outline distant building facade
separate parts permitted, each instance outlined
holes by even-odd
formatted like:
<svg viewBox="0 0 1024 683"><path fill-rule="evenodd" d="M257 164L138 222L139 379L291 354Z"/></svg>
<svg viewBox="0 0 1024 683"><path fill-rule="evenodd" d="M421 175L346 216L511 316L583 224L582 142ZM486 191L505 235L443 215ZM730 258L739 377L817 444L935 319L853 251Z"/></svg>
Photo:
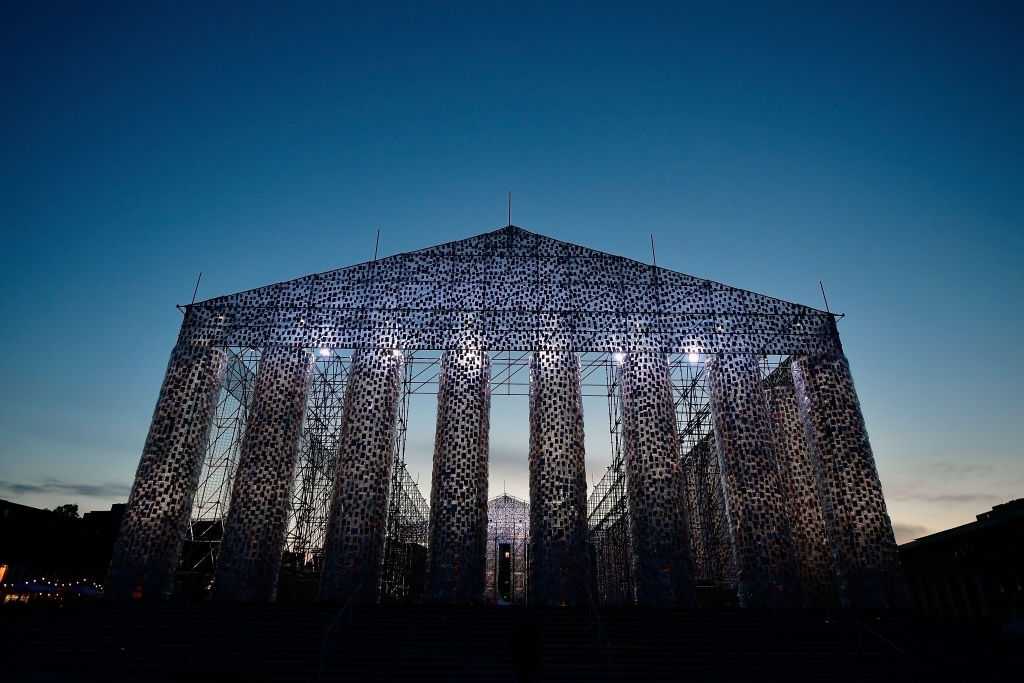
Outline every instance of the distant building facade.
<svg viewBox="0 0 1024 683"><path fill-rule="evenodd" d="M9 583L31 581L45 577L52 580L75 581L86 579L97 582L103 582L109 567L113 546L125 508L125 504L114 504L109 511L87 512L81 519L0 499L0 566L7 566L2 582Z"/></svg>
<svg viewBox="0 0 1024 683"><path fill-rule="evenodd" d="M937 617L962 620L995 619L1008 625L1024 624L1024 506L1024 499L1017 499L994 507L990 511L977 515L976 521L905 543L899 549L911 598L917 607Z"/></svg>

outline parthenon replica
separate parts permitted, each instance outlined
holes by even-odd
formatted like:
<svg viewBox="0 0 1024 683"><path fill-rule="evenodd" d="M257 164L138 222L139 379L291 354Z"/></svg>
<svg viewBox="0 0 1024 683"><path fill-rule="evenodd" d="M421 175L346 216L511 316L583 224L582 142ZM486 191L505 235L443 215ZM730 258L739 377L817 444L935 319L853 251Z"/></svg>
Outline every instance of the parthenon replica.
<svg viewBox="0 0 1024 683"><path fill-rule="evenodd" d="M710 585L731 593L740 607L879 607L901 604L905 596L894 538L853 381L833 314L545 237L512 225L474 237L188 305L164 378L114 553L105 592L109 598L167 599L200 565L210 568L214 599L268 601L303 579L321 601L480 603L502 599L547 606L596 604L691 607ZM491 395L515 385L529 398L529 499L487 499ZM437 393L432 482L428 506L404 465L410 394ZM588 497L584 459L583 397L596 381L609 402L610 465Z"/></svg>

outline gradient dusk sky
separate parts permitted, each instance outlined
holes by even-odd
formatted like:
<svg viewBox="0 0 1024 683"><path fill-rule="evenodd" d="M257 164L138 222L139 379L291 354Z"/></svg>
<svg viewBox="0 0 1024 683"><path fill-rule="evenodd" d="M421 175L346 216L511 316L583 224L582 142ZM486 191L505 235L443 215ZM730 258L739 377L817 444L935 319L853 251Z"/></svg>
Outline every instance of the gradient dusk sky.
<svg viewBox="0 0 1024 683"><path fill-rule="evenodd" d="M0 497L41 508L76 502L84 512L126 500L171 348L200 270L203 299L370 260L378 227L382 257L471 236L506 225L506 191L513 192L513 223L534 232L649 263L652 232L660 266L820 308L822 279L850 360L894 525L900 541L969 521L993 505L1024 496L1024 365L1020 355L1024 330L1024 5L1018 2L532 3L11 2L0 3L0 156L0 292ZM528 496L523 405L505 409L494 399L491 492ZM429 479L432 414L410 441L410 471ZM588 480L599 478L610 456L591 448L590 430L607 430L607 415L588 404Z"/></svg>

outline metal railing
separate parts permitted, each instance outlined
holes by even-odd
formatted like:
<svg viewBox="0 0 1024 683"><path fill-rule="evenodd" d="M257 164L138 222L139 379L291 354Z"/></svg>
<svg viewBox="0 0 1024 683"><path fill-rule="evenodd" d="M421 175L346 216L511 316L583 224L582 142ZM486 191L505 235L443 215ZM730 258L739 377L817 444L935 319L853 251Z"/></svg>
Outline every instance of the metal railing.
<svg viewBox="0 0 1024 683"><path fill-rule="evenodd" d="M588 600L588 619L591 627L595 630L597 637L597 650L603 654L605 672L608 680L612 680L611 651L612 646L596 603L590 590L589 586L584 586Z"/></svg>
<svg viewBox="0 0 1024 683"><path fill-rule="evenodd" d="M350 616L353 611L353 607L355 603L355 599L363 587L361 582L353 591L349 598L343 605L335 616L331 623L326 629L322 640L317 680L322 680L324 672L327 646L330 635L335 629L342 617L347 612Z"/></svg>

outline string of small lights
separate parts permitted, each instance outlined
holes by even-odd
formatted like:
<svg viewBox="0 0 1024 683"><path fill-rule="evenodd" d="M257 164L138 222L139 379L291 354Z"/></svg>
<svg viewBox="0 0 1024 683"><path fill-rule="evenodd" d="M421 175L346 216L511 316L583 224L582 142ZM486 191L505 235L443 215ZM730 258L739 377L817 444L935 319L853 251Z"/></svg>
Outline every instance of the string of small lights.
<svg viewBox="0 0 1024 683"><path fill-rule="evenodd" d="M44 576L37 579L31 579L21 582L1 583L0 588L5 589L14 589L31 585L46 585L55 588L74 588L79 586L86 585L102 592L104 586L96 582L85 579L73 582L68 582L48 579Z"/></svg>

